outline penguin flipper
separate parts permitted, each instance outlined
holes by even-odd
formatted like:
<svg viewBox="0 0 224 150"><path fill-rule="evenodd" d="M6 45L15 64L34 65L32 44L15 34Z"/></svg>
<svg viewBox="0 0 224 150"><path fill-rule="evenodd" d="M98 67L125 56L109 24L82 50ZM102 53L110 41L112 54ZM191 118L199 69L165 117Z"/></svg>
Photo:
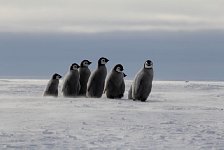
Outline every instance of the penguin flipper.
<svg viewBox="0 0 224 150"><path fill-rule="evenodd" d="M142 96L143 91L145 90L142 85L144 81L143 80L139 80L139 83L137 87L135 88L134 93L134 99L140 100Z"/></svg>
<svg viewBox="0 0 224 150"><path fill-rule="evenodd" d="M93 78L90 78L90 82L87 87L87 92L90 97L95 95L94 92L94 90L95 86L94 88L95 82L95 77L91 77Z"/></svg>
<svg viewBox="0 0 224 150"><path fill-rule="evenodd" d="M124 96L125 88L125 84L123 80L120 87L120 95L119 93L118 98L122 98Z"/></svg>
<svg viewBox="0 0 224 150"><path fill-rule="evenodd" d="M131 95L136 95L132 97L134 98L138 97L136 96L140 94L139 93L141 90L142 85L141 87L143 80L142 81L143 77L143 72L140 72L136 77L134 83L134 87L132 87L133 89L133 94Z"/></svg>
<svg viewBox="0 0 224 150"><path fill-rule="evenodd" d="M132 86L131 84L128 94L128 99L133 99L132 94Z"/></svg>
<svg viewBox="0 0 224 150"><path fill-rule="evenodd" d="M111 89L110 87L115 87L111 85L113 84L113 83L110 78L108 78L105 84L104 90L103 93L107 93L106 94L108 98L113 98L109 95L111 94L108 95L109 92L110 94Z"/></svg>
<svg viewBox="0 0 224 150"><path fill-rule="evenodd" d="M123 94L125 91L125 85L124 80L121 85L121 93Z"/></svg>
<svg viewBox="0 0 224 150"><path fill-rule="evenodd" d="M53 87L54 86L49 86L44 93L43 96L58 96L58 90Z"/></svg>
<svg viewBox="0 0 224 150"><path fill-rule="evenodd" d="M67 79L66 79L63 84L62 91L64 95L67 95L68 91L68 87L69 83Z"/></svg>
<svg viewBox="0 0 224 150"><path fill-rule="evenodd" d="M54 87L51 85L50 84L47 91L51 93L51 95L53 90L54 92Z"/></svg>
<svg viewBox="0 0 224 150"><path fill-rule="evenodd" d="M51 80L48 84L46 89L44 93L44 96L52 95L54 93L52 91L54 90L52 84Z"/></svg>
<svg viewBox="0 0 224 150"><path fill-rule="evenodd" d="M87 87L87 91L89 92L92 88L94 80L92 79L88 86Z"/></svg>
<svg viewBox="0 0 224 150"><path fill-rule="evenodd" d="M67 85L64 83L63 82L62 92L64 92Z"/></svg>
<svg viewBox="0 0 224 150"><path fill-rule="evenodd" d="M80 82L78 82L77 92L77 96L79 94L81 87Z"/></svg>

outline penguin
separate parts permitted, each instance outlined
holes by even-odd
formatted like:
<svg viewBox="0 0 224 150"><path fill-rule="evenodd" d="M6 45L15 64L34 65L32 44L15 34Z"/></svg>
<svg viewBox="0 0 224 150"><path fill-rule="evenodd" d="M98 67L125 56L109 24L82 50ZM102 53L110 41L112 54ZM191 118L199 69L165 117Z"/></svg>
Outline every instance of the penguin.
<svg viewBox="0 0 224 150"><path fill-rule="evenodd" d="M139 100L143 102L145 102L146 101L148 97L151 92L152 87L152 83L154 74L153 69L153 62L151 60L147 60L144 64L144 67L137 73L133 82L131 86L128 94L128 98L131 99L135 100Z"/></svg>
<svg viewBox="0 0 224 150"><path fill-rule="evenodd" d="M80 76L78 70L78 69L80 66L78 64L74 63L70 66L70 69L64 80L63 86L62 89L63 95L66 97L74 97L78 96L80 88L80 80L79 82Z"/></svg>
<svg viewBox="0 0 224 150"><path fill-rule="evenodd" d="M112 70L106 82L106 85L105 90L107 98L112 98L110 99L119 98L123 97L122 92L123 92L125 88L124 81L124 73L122 71L124 70L122 65L121 64L117 64Z"/></svg>
<svg viewBox="0 0 224 150"><path fill-rule="evenodd" d="M83 60L80 65L79 72L80 76L80 80L78 81L80 81L80 85L81 87L79 93L80 96L86 96L87 87L87 83L91 73L90 69L87 67L93 62L91 62L87 60Z"/></svg>
<svg viewBox="0 0 224 150"><path fill-rule="evenodd" d="M59 79L63 78L62 77L62 76L56 73L52 76L52 77L50 81L49 81L45 91L44 94L44 96L52 96L57 97L58 95L58 91Z"/></svg>
<svg viewBox="0 0 224 150"><path fill-rule="evenodd" d="M87 86L87 91L86 95L87 97L100 98L102 95L104 90L105 80L105 79L107 75L107 69L105 65L109 60L107 58L103 57L101 57L98 61L98 66L96 70L92 73L88 81Z"/></svg>

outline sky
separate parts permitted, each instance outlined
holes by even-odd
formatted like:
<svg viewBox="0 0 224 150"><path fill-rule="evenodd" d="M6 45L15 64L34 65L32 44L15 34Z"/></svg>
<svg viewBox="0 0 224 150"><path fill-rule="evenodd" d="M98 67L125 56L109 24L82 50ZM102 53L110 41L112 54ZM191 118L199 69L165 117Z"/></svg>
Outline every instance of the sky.
<svg viewBox="0 0 224 150"><path fill-rule="evenodd" d="M224 0L121 0L19 0L0 0L0 77L13 77L17 78L28 77L47 78L55 72L63 74L68 71L69 65L75 62L79 63L82 59L89 59L94 62L91 66L91 70L96 69L97 61L101 56L109 57L110 61L108 64L108 73L116 63L123 63L128 78L133 78L138 70L142 67L145 60L150 59L154 62L155 76L155 80L224 80L223 60L224 52Z"/></svg>

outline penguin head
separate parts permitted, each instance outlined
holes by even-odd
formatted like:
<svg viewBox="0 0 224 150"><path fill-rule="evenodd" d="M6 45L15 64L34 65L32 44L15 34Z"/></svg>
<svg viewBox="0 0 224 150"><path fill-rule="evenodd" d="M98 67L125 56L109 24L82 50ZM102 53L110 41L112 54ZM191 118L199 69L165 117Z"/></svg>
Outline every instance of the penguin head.
<svg viewBox="0 0 224 150"><path fill-rule="evenodd" d="M151 60L147 60L144 65L144 68L147 69L152 69L153 67L153 62Z"/></svg>
<svg viewBox="0 0 224 150"><path fill-rule="evenodd" d="M122 65L121 64L117 64L114 68L114 71L119 72L119 73L123 71L124 70Z"/></svg>
<svg viewBox="0 0 224 150"><path fill-rule="evenodd" d="M93 62L91 62L87 60L83 60L80 65L80 67L87 67Z"/></svg>
<svg viewBox="0 0 224 150"><path fill-rule="evenodd" d="M58 79L58 80L62 78L62 76L56 73L52 76L52 79Z"/></svg>
<svg viewBox="0 0 224 150"><path fill-rule="evenodd" d="M79 64L73 63L70 68L70 70L79 70L77 69L81 66L77 65Z"/></svg>
<svg viewBox="0 0 224 150"><path fill-rule="evenodd" d="M101 57L98 61L98 66L105 65L109 60L107 58L103 57Z"/></svg>
<svg viewBox="0 0 224 150"><path fill-rule="evenodd" d="M123 75L125 78L127 76L124 72Z"/></svg>

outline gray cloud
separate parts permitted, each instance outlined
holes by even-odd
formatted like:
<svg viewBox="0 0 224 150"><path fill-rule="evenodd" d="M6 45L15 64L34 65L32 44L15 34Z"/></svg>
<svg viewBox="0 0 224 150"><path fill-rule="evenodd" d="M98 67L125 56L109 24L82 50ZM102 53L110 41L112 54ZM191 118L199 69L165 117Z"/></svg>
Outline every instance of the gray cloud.
<svg viewBox="0 0 224 150"><path fill-rule="evenodd" d="M220 0L187 0L189 1L181 0L162 0L158 1L154 0L96 0L78 0L74 1L70 0L41 0L37 1L33 0L0 0L0 32L101 32L124 31L135 31L164 30L177 31L181 30L185 31L200 30L224 29L224 9L221 7L224 6L224 2Z"/></svg>

